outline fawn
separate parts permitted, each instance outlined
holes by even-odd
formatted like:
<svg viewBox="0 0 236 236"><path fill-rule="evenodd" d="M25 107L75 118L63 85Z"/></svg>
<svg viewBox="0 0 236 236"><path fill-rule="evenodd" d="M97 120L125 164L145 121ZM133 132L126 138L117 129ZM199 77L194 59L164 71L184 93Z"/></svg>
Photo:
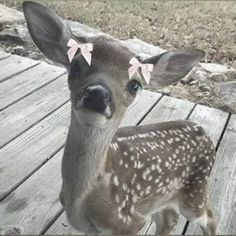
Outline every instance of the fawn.
<svg viewBox="0 0 236 236"><path fill-rule="evenodd" d="M134 100L142 85L141 78L136 75L131 79L128 77L129 61L136 56L126 48L120 45L118 41L102 37L86 38L75 38L67 24L60 17L44 6L33 2L27 1L22 4L29 31L34 42L44 55L53 61L64 66L68 72L68 82L71 95L71 119L62 162L62 173L63 183L60 196L60 200L64 207L70 224L77 229L86 233L137 234L143 227L148 217L152 215L154 220L158 219L162 222L160 234L169 234L177 222L178 216L171 204L176 204L183 215L190 221L196 221L200 226L204 234L215 234L216 229L212 213L207 203L207 182L213 165L215 154L214 146L201 127L189 121L173 121L134 127L118 127L128 107ZM152 62L153 68L151 79L156 80L159 85L166 86L175 83L186 75L200 60L204 55L203 51L196 49L182 49L163 53L142 61L143 64ZM68 58L68 49L67 44L70 39L80 42L94 44L90 66L79 50L71 62Z"/></svg>

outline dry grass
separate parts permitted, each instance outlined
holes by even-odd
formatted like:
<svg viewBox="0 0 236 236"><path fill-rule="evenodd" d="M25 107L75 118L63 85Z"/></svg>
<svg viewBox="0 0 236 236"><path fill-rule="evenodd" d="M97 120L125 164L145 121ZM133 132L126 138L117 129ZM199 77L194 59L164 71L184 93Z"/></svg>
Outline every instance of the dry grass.
<svg viewBox="0 0 236 236"><path fill-rule="evenodd" d="M107 1L103 0L99 1L86 0L70 1L61 1L43 0L41 1L53 9L60 15L65 18L78 21L99 29L112 35L118 38L124 38L137 37L147 42L149 42L167 49L173 48L190 47L199 47L207 52L206 61L231 64L236 62L236 1L230 1L163 1L113 0ZM20 9L22 0L0 0L0 3Z"/></svg>

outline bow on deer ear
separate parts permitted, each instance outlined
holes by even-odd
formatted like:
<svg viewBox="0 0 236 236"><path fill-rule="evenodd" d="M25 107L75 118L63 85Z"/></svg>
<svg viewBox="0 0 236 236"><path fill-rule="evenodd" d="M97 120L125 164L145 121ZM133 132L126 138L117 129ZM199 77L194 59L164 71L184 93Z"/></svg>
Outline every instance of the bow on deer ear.
<svg viewBox="0 0 236 236"><path fill-rule="evenodd" d="M129 62L129 64L131 64L130 68L128 69L129 79L133 79L132 78L136 73L140 78L140 74L139 74L140 72L145 81L148 85L151 77L151 73L153 70L153 64L144 64L139 62L137 58L134 57L133 56Z"/></svg>
<svg viewBox="0 0 236 236"><path fill-rule="evenodd" d="M197 49L180 49L182 50L178 50L166 52L157 56L156 56L143 60L143 63L147 63L154 64L154 68L152 73L151 74L151 80L155 80L156 81L158 86L167 86L175 83L184 77L204 56L205 55L204 51Z"/></svg>
<svg viewBox="0 0 236 236"><path fill-rule="evenodd" d="M70 63L67 53L68 48L67 44L70 38L76 38L72 34L70 29L66 22L46 7L38 3L29 1L24 1L22 7L23 5L23 10L29 31L32 38L34 42L43 54L51 60L64 66L68 68Z"/></svg>
<svg viewBox="0 0 236 236"><path fill-rule="evenodd" d="M91 43L86 43L80 44L82 43L77 43L74 39L70 39L67 44L68 48L69 46L70 48L67 52L70 63L73 59L76 54L77 50L80 49L80 52L81 54L87 62L89 66L90 64L91 66L91 60L92 58L91 51L93 51L93 44Z"/></svg>

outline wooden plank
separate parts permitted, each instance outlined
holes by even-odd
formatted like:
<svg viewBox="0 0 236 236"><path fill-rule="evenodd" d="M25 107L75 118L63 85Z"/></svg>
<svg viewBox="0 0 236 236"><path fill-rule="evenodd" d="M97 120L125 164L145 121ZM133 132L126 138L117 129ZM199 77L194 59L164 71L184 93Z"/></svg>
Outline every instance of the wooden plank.
<svg viewBox="0 0 236 236"><path fill-rule="evenodd" d="M60 188L57 178L52 178L50 183L47 179L51 174L51 172L60 171L60 162L57 162L52 168L43 166L39 169L43 174L38 175L38 171L34 174L15 191L9 195L6 199L13 198L15 199L15 195L19 196L31 195L31 189L36 184L35 179L40 178L41 183L47 182L46 187L42 184L41 188L38 188L39 196L33 189L33 195L34 199L38 199L37 205L39 213L31 211L35 206L29 203L30 206L20 210L20 216L13 216L17 213L12 214L8 213L4 216L3 226L0 225L0 227L6 229L12 226L17 226L22 227L22 234L37 234L44 230L48 222L50 222L62 209L61 205L51 201L51 205L49 205L48 200L40 197L42 191L48 192L44 188L54 188L54 193L50 193L51 199L55 199L58 197ZM9 162L10 158L14 158L6 171L4 167L5 175L4 180L8 183L10 180L12 186L16 181L16 177L21 178L23 177L24 172L28 172L28 166L35 166L41 164L50 154L51 149L51 153L56 149L52 146L62 137L62 141L65 137L62 135L64 128L61 128L60 134L53 132L52 123L48 124L39 136L36 132L40 132L40 127L44 124L40 123L32 128L4 147L3 149L8 148L8 153L5 152L5 162ZM130 111L126 116L132 116L133 119L127 117L127 121L132 120L138 122L143 116L143 110L138 111L137 108L141 106L137 100L137 107L133 105L134 112ZM4 204L0 206L0 214L5 211L7 205ZM143 102L146 98L150 102L150 97L154 97L152 93L146 93L150 95L143 98ZM46 136L51 133L51 143L46 147L49 138ZM19 150L19 146L21 146L21 142L25 143L21 150ZM5 186L3 180L0 188L1 190ZM28 143L30 138L34 139L32 143ZM55 111L54 119L59 116ZM14 157L14 153L18 153L19 157ZM41 145L40 138L44 139ZM31 147L28 151L26 144L27 145ZM54 124L56 131L57 129L57 124ZM7 154L13 154L9 158ZM15 178L14 182L9 179L14 178ZM55 136L59 137L54 141ZM51 162L46 165L51 166ZM12 174L9 172L19 172ZM30 181L32 177L35 181ZM34 178L35 174L39 177ZM25 224L25 222L30 222L29 224ZM34 138L35 132L37 137ZM45 152L44 148L48 148ZM14 168L10 166L14 164ZM33 200L26 200L30 202ZM27 162L27 168L25 165ZM44 134L46 131L47 135ZM39 148L37 145L38 142Z"/></svg>
<svg viewBox="0 0 236 236"><path fill-rule="evenodd" d="M38 61L26 58L24 58L19 56L13 55L9 57L0 61L0 66L1 70L0 77L0 82L6 80L12 76L13 76L26 70L40 63L40 61Z"/></svg>
<svg viewBox="0 0 236 236"><path fill-rule="evenodd" d="M70 101L56 111L34 126L30 129L25 132L0 150L0 199L1 199L14 189L18 185L31 174L34 170L38 168L50 158L57 150L63 146L65 141L68 127L70 111Z"/></svg>
<svg viewBox="0 0 236 236"><path fill-rule="evenodd" d="M140 118L143 118L139 116L137 117L139 120L136 120L136 118L135 114L137 113L145 115L154 105L161 97L162 96L160 93L156 93L145 90L143 90L137 97L135 101L128 109L124 118L121 123L121 126L129 126L139 122Z"/></svg>
<svg viewBox="0 0 236 236"><path fill-rule="evenodd" d="M197 105L188 119L194 122L195 122L204 128L206 132L210 137L214 143L216 145L222 133L229 114L223 111L205 106L201 105ZM172 231L173 235L179 234L183 232L185 225L187 221L186 220L182 215L179 220L179 222L177 226L173 232Z"/></svg>
<svg viewBox="0 0 236 236"><path fill-rule="evenodd" d="M213 108L201 105L197 105L192 114L191 115L190 120L195 122L202 126L204 128L206 132L211 138L215 145L217 145L219 139L229 115L229 113Z"/></svg>
<svg viewBox="0 0 236 236"><path fill-rule="evenodd" d="M164 96L152 110L145 118L142 123L143 124L157 123L158 122L174 120L181 119L186 119L189 114L193 108L194 107L194 103L187 101L167 96Z"/></svg>
<svg viewBox="0 0 236 236"><path fill-rule="evenodd" d="M45 235L84 235L84 233L77 230L70 226L70 225L67 220L65 212L62 213L62 214L50 228L46 231Z"/></svg>
<svg viewBox="0 0 236 236"><path fill-rule="evenodd" d="M22 98L29 94L33 91L43 86L61 75L65 73L65 69L47 64L43 62L38 65L28 70L17 75L12 78L1 83L0 90L0 110Z"/></svg>
<svg viewBox="0 0 236 236"><path fill-rule="evenodd" d="M217 230L217 234L224 235L236 235L236 171L236 115L232 115L221 142L217 153L217 157L214 165L210 181L210 202L216 216L218 228ZM200 229L194 225L190 225L187 230L186 234L197 234L201 233Z"/></svg>
<svg viewBox="0 0 236 236"><path fill-rule="evenodd" d="M58 192L60 188L61 184L60 164L62 155L62 152L59 152L55 157L45 164L43 168L40 169L10 195L1 202L0 209L0 222L1 234L8 234L13 231L14 232L10 234L15 234L14 231L17 231L24 235L29 235L40 234L43 229L49 224L54 216L61 210L61 206L58 200Z"/></svg>
<svg viewBox="0 0 236 236"><path fill-rule="evenodd" d="M11 56L12 55L1 50L0 51L0 60L2 60L6 58Z"/></svg>
<svg viewBox="0 0 236 236"><path fill-rule="evenodd" d="M1 125L0 142L0 147L7 143L11 140L16 137L24 131L29 128L48 115L48 114L62 105L69 99L69 91L67 85L66 76L61 76L60 78L32 94L32 95L25 98L16 103L4 110L0 114Z"/></svg>

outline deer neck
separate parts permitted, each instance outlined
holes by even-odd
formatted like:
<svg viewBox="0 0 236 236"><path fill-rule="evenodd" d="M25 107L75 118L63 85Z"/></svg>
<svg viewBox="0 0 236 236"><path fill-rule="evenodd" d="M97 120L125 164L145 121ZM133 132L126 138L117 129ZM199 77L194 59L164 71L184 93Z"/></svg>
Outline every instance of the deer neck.
<svg viewBox="0 0 236 236"><path fill-rule="evenodd" d="M71 122L67 139L62 165L62 169L63 183L70 194L74 198L80 197L85 194L90 188L96 179L99 174L104 171L104 167L110 143L119 125L110 127L93 127L82 125L79 123L72 110L71 118Z"/></svg>

